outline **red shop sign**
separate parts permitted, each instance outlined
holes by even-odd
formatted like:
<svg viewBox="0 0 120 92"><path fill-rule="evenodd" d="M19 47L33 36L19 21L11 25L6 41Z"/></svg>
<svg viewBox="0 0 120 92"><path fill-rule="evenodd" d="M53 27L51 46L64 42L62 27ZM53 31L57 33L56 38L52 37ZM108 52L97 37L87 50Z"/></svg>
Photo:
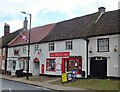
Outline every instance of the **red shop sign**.
<svg viewBox="0 0 120 92"><path fill-rule="evenodd" d="M54 53L49 53L49 56L52 57L65 57L70 56L70 52L56 52Z"/></svg>

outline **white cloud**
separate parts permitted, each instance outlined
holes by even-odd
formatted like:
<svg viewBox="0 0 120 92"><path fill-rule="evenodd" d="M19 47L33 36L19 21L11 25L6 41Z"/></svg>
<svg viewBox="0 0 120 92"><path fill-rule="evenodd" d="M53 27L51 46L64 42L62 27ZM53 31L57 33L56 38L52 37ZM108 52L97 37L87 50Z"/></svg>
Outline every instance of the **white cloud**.
<svg viewBox="0 0 120 92"><path fill-rule="evenodd" d="M23 26L22 22L25 16L20 13L20 11L24 11L32 14L32 22L34 22L34 24L33 25L39 22L39 20L43 21L45 20L40 19L36 19L38 18L37 15L40 14L39 16L41 16L43 13L44 15L47 14L49 12L59 12L64 14L69 18L70 18L87 14L95 12L99 11L98 10L97 8L101 6L107 7L106 8L107 11L118 9L118 1L120 0L0 0L0 11L1 13L0 18L1 16L2 20L0 20L0 27L3 28L5 22L9 24L11 27L11 31L14 31L22 27ZM0 36L3 35L3 29L0 29ZM48 19L50 19L49 17Z"/></svg>

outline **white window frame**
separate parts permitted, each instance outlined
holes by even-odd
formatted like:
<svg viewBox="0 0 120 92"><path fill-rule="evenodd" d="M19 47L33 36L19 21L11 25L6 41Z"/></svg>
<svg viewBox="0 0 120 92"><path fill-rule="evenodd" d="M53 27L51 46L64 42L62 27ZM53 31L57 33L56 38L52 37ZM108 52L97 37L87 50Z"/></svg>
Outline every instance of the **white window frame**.
<svg viewBox="0 0 120 92"><path fill-rule="evenodd" d="M39 48L39 44L35 44L34 47L34 51L35 53L38 52Z"/></svg>
<svg viewBox="0 0 120 92"><path fill-rule="evenodd" d="M55 49L55 43L49 43L49 51L54 51Z"/></svg>
<svg viewBox="0 0 120 92"><path fill-rule="evenodd" d="M27 52L27 46L23 46L22 49L22 53L26 54Z"/></svg>
<svg viewBox="0 0 120 92"><path fill-rule="evenodd" d="M20 52L20 47L13 47L13 54L15 50L18 50L19 51L18 54L18 56ZM14 53L14 55L15 55L15 54Z"/></svg>
<svg viewBox="0 0 120 92"><path fill-rule="evenodd" d="M46 71L51 71L55 72L56 70L56 63L55 58L47 58L46 61Z"/></svg>
<svg viewBox="0 0 120 92"><path fill-rule="evenodd" d="M65 44L66 42L65 46L66 44L66 50L72 50L73 48L73 41L66 41Z"/></svg>
<svg viewBox="0 0 120 92"><path fill-rule="evenodd" d="M109 38L100 38L102 39L97 39L97 48L98 52L109 52Z"/></svg>

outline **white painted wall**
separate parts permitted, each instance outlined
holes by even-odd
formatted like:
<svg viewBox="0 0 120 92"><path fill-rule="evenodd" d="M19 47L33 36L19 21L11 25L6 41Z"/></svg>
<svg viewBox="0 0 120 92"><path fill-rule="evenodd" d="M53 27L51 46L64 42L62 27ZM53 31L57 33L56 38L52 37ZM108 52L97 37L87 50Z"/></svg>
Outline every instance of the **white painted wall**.
<svg viewBox="0 0 120 92"><path fill-rule="evenodd" d="M11 71L12 68L9 67L11 61L12 62L14 59L16 62L16 70L19 70L20 69L19 65L19 61L20 62L22 61L17 59L20 57L28 57L28 51L27 53L28 49L28 46L26 44L26 53L24 53L22 52L23 46L19 46L13 47L8 48L8 52L7 65L7 70L10 71ZM13 49L15 48L19 48L19 55L14 55L14 50ZM32 73L32 69L31 68L33 67L31 62L32 62L30 58L29 64L30 62L29 66L30 64L29 73ZM31 58L31 53L33 52L30 52L30 56ZM30 48L31 50L31 47Z"/></svg>
<svg viewBox="0 0 120 92"><path fill-rule="evenodd" d="M119 59L117 58L119 58L118 53L120 50L118 48L118 39L120 39L120 36L116 35L109 35L107 36L102 36L89 38L90 42L89 43L89 47L88 51L89 51L91 47L92 49L92 53L89 53L89 58L91 57L98 56L107 57L107 76L114 77L118 77L119 76L120 78L120 74L118 74L119 71L118 70L119 66L118 68L119 64L118 66ZM109 38L109 50L111 51L107 52L97 52L97 39L101 39L99 38ZM117 51L115 52L114 50L116 44L117 46ZM90 63L88 63L89 65L88 64L89 68L89 72L88 70L89 73L87 74L90 74ZM87 60L89 61L91 60Z"/></svg>
<svg viewBox="0 0 120 92"><path fill-rule="evenodd" d="M40 56L36 55L38 54L32 53L32 60L37 57L38 59L39 57L40 63L40 74L41 72L41 64L44 64L45 68L43 69L45 69L44 73L46 74L55 75L61 75L61 71L52 72L48 71L46 71L46 59L49 58L56 58L56 63L60 63L61 65L62 61L62 57L49 57L49 53L54 52L70 52L70 56L82 56L82 70L86 72L87 71L86 68L86 41L82 39L76 39L72 40L73 42L73 50L66 50L65 48L65 44L66 40L62 41L57 41L53 42L55 43L55 50L53 51L49 51L48 48L48 43L41 43L40 46L41 51ZM33 49L33 44L32 46L32 51ZM86 74L85 78L87 76Z"/></svg>

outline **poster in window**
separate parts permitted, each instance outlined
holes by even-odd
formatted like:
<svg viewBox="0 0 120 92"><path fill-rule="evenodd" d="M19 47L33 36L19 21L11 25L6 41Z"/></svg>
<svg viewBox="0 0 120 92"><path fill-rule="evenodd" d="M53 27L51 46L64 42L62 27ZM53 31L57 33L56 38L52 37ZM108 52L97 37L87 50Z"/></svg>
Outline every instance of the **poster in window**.
<svg viewBox="0 0 120 92"><path fill-rule="evenodd" d="M58 63L56 65L56 70L60 71L61 69L61 65L62 64Z"/></svg>
<svg viewBox="0 0 120 92"><path fill-rule="evenodd" d="M68 73L68 81L71 81L72 79L72 74L70 73Z"/></svg>

